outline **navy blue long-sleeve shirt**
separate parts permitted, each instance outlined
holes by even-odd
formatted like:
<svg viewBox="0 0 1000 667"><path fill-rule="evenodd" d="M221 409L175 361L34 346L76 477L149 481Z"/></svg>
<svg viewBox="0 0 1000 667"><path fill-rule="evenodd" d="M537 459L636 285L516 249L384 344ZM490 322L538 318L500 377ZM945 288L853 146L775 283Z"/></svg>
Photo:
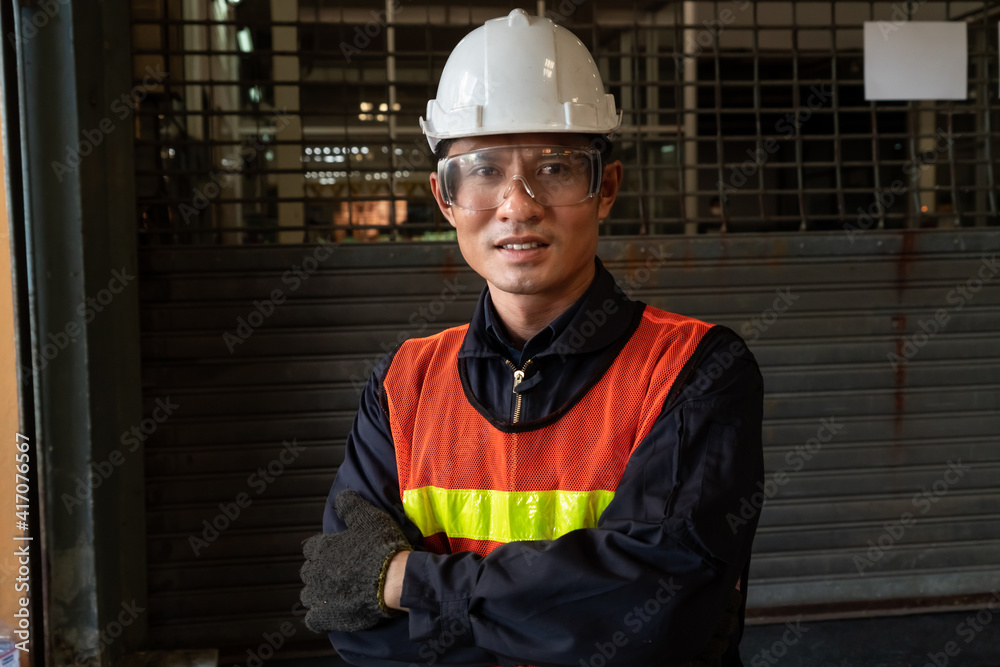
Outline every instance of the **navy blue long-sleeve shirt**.
<svg viewBox="0 0 1000 667"><path fill-rule="evenodd" d="M695 657L706 645L738 580L744 592L756 517L741 518L741 504L758 492L763 476L761 440L762 382L757 364L741 339L730 330L716 325L706 333L680 375L647 437L635 448L612 499L595 528L574 530L554 540L507 543L485 557L472 552L438 555L423 550L421 533L403 512L393 444L382 382L394 356L387 354L367 382L347 444L345 460L333 482L324 517L324 532L338 532L346 528L333 509L333 497L350 487L397 519L414 549L407 561L401 603L411 610L364 632L329 634L342 658L357 665L600 665L610 661L632 666L677 664ZM645 305L624 295L598 259L595 278L581 298L524 346L522 353L534 362L517 389L522 395L521 423L558 416L610 366L635 329ZM513 419L513 372L505 360L517 353L506 340L484 288L459 355L460 373L476 409L499 425ZM739 629L720 665L740 666L737 642L742 633L742 608Z"/></svg>

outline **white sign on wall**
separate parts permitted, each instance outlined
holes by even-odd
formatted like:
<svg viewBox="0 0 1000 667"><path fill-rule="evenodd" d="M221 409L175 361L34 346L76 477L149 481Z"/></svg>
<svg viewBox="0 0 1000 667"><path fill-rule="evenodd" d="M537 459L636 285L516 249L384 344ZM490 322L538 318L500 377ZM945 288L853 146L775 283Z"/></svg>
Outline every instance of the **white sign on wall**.
<svg viewBox="0 0 1000 667"><path fill-rule="evenodd" d="M967 25L964 21L879 21L864 23L864 72L866 100L967 100L968 85L967 80L968 68Z"/></svg>

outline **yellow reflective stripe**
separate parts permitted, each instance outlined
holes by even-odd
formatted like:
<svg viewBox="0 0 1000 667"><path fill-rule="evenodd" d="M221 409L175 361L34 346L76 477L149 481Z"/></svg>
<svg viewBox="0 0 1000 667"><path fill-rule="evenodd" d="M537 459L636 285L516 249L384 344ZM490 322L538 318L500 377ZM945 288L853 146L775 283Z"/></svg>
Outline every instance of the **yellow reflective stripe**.
<svg viewBox="0 0 1000 667"><path fill-rule="evenodd" d="M575 529L595 527L601 514L614 497L614 491L598 490L581 492L556 490L519 492L507 492L491 490L449 489L427 486L403 492L404 511L425 536L443 532L450 537L494 541L503 543L522 540L554 539Z"/></svg>

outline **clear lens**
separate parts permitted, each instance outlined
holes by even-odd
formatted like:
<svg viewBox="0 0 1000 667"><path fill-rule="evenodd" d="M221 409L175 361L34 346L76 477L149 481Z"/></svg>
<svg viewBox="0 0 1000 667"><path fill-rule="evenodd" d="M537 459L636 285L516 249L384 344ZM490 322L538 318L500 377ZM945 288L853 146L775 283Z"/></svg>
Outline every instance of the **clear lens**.
<svg viewBox="0 0 1000 667"><path fill-rule="evenodd" d="M522 186L541 206L560 206L580 203L596 194L600 185L600 156L596 150L555 146L499 146L448 157L439 163L439 179L445 199L450 204L469 210L484 210L499 207L514 188Z"/></svg>

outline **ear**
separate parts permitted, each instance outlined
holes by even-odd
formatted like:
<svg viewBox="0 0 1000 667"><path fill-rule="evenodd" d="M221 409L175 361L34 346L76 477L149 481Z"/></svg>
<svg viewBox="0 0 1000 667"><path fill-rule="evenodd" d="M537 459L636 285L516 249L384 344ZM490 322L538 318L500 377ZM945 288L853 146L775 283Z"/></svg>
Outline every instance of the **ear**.
<svg viewBox="0 0 1000 667"><path fill-rule="evenodd" d="M453 207L444 201L440 188L440 184L438 179L438 175L436 171L432 171L430 175L430 183L431 191L443 215L453 227L456 227Z"/></svg>
<svg viewBox="0 0 1000 667"><path fill-rule="evenodd" d="M603 176L600 188L598 211L598 220L604 220L609 216L611 208L616 198L622 183L623 175L623 166L621 161L617 160L604 166Z"/></svg>

